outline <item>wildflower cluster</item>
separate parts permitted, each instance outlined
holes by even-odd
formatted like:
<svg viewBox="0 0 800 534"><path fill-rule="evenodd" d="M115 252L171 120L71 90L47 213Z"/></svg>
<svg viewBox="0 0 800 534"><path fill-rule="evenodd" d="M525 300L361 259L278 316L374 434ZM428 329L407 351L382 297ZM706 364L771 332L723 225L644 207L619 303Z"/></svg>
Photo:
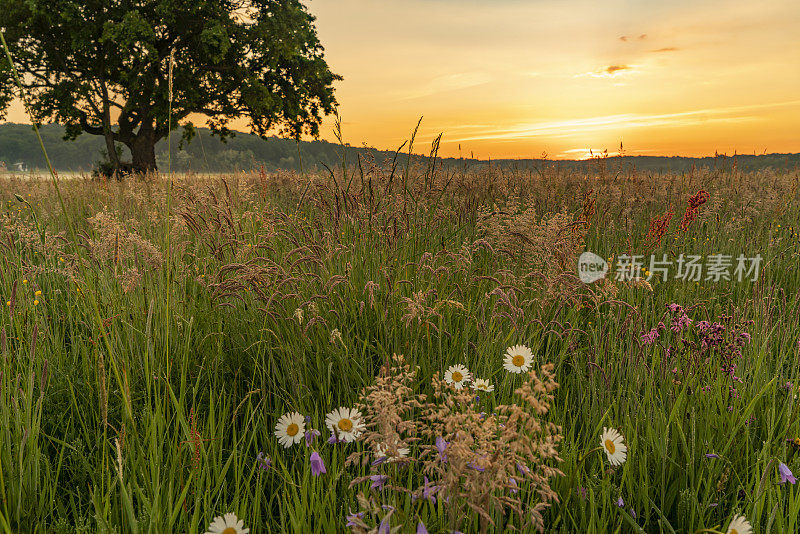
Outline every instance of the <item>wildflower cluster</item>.
<svg viewBox="0 0 800 534"><path fill-rule="evenodd" d="M739 321L728 315L720 315L716 321L694 321L682 306L674 303L668 305L663 319L654 327L640 335L640 340L643 345L660 346L664 351L664 369L670 369L677 382L690 376L701 380L700 388L709 388L718 374L730 380L730 394L736 397L736 384L742 380L736 374L737 365L742 356L742 349L751 342L751 336L745 329L753 323L749 320Z"/></svg>

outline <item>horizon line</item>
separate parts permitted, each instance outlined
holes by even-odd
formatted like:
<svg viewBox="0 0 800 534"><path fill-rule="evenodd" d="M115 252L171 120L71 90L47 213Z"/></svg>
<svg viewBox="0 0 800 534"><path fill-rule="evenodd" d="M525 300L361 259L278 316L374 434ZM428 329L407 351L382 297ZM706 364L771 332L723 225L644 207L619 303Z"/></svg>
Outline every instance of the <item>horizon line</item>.
<svg viewBox="0 0 800 534"><path fill-rule="evenodd" d="M460 160L481 162L502 161L556 161L575 162L590 161L594 159L641 158L672 158L695 159L711 159L719 157L729 157L748 156L752 157L769 156L791 156L800 155L800 146L797 151L787 152L768 152L767 149L759 153L753 152L739 152L735 150L733 154L717 151L713 154L709 153L705 155L688 155L676 153L670 153L649 154L649 149L636 149L621 153L618 149L612 150L589 147L576 147L551 156L545 151L546 157L524 155L495 157L491 155L484 157L474 156L474 150L471 157L461 156L437 156L443 160ZM363 142L359 144L354 144L350 142L344 142L343 146L358 150L362 149L407 155L409 152L398 152L397 148L380 148ZM241 134L260 138L265 141L272 139L288 141L293 141L293 138L282 137L276 134L266 138L245 130L231 129L236 134ZM329 140L321 136L317 138L301 138L300 142L323 142L333 145L340 146L339 142ZM32 122L21 122L0 120L0 125L33 126ZM568 153L584 154L584 157L558 157ZM38 125L41 127L52 126L64 126L59 123L52 122ZM423 152L418 153L414 152L413 156L428 157L430 155ZM211 130L206 126L196 126L195 129Z"/></svg>

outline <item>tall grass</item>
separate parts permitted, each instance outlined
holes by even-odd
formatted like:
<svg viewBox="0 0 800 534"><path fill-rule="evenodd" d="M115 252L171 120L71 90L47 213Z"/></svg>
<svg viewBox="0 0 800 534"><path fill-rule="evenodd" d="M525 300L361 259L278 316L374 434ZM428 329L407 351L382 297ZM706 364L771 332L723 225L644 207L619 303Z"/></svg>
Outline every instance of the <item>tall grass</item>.
<svg viewBox="0 0 800 534"><path fill-rule="evenodd" d="M733 169L707 169L685 174L643 175L630 168L605 169L589 175L566 174L549 165L536 174L505 169L443 170L430 162L404 164L403 155L394 162L361 161L323 175L249 173L208 180L185 174L169 181L154 178L107 183L78 179L60 183L63 211L54 182L8 178L0 180L0 264L2 383L0 410L0 528L7 532L203 532L213 517L232 510L255 532L342 531L360 492L398 507L391 524L412 532L419 517L432 533L456 528L445 501L419 504L350 481L369 474L369 467L345 467L345 458L363 444L325 445L324 414L339 405L352 406L394 352L420 367L418 391L430 394L430 377L459 362L497 388L479 399L485 412L508 402L519 381L501 369L506 346L527 343L540 364L554 362L558 387L547 420L562 426L560 476L550 481L560 500L544 514L548 529L564 532L687 532L724 527L735 512L744 514L759 532L796 532L800 503L795 486L778 484L778 462L800 471L790 439L800 436L797 401L800 298L797 170L742 174ZM577 281L575 261L583 249L611 258L624 254L762 254L765 264L757 282L651 281L651 287L613 281L586 286ZM665 363L665 349L678 335L666 332L656 345L644 345L640 335L657 325L672 302L686 307L695 322L732 314L753 337L736 363L740 383L721 373L674 372ZM283 450L272 433L278 417L291 409L312 417L311 425L324 433L315 445L324 458L328 474L313 477L305 444ZM613 470L595 449L603 426L618 427L629 445L629 461ZM704 188L711 196L687 231L677 229L688 198ZM672 210L676 216L658 246L647 239L650 221ZM495 531L517 523L513 517L494 513ZM256 458L261 451L272 459L271 468L262 470ZM411 468L404 472L410 489L421 483ZM467 517L467 531L487 525ZM65 231L69 220L75 227L74 241Z"/></svg>

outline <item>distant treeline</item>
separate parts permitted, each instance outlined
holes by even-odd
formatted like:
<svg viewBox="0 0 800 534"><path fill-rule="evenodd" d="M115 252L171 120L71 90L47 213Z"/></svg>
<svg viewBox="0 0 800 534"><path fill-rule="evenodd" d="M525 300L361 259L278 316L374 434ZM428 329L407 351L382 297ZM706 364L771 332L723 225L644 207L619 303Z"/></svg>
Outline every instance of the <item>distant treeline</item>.
<svg viewBox="0 0 800 534"><path fill-rule="evenodd" d="M181 171L216 172L262 168L270 171L278 169L299 170L301 163L304 169L310 171L341 166L343 156L349 165L357 165L358 161L391 162L395 157L394 152L365 147L344 146L324 141L296 141L273 137L266 140L252 134L240 133L224 142L212 136L207 128L197 128L195 138L189 143L181 143L181 131L172 133L172 169ZM520 169L540 169L545 165L556 166L565 170L581 170L592 173L632 166L643 172L687 171L693 166L728 169L734 165L734 156L718 156L701 158L644 156L607 157L602 160L551 160L546 162L540 159L487 160L445 158L440 161L442 166L472 168L491 165ZM40 130L51 161L58 170L91 172L104 157L105 144L103 138L84 134L75 141L63 141L63 127L57 125L45 125ZM44 169L46 164L31 125L6 123L0 125L0 161L5 162L7 168ZM763 154L759 155L736 155L735 164L739 170L749 171L767 168L792 169L800 166L800 154ZM165 139L158 144L156 150L159 167L165 170L168 160L167 143ZM402 155L396 159L404 165L408 156Z"/></svg>
<svg viewBox="0 0 800 534"><path fill-rule="evenodd" d="M269 170L281 169L298 170L301 164L307 169L318 167L340 165L343 151L347 152L346 157L355 162L356 152L375 158L383 158L387 153L367 148L344 147L323 141L300 142L274 137L265 140L255 135L239 133L223 142L206 128L197 128L195 137L188 143L181 141L182 130L173 132L171 137L172 159L171 163L174 170L193 170L199 172L212 172L253 169L263 166ZM57 169L62 170L90 172L106 155L106 145L102 137L83 134L74 141L63 141L63 128L59 125L45 125L39 129L51 161ZM4 161L9 169L19 163L28 168L46 168L46 163L31 125L6 123L0 125L0 161ZM166 169L168 162L168 145L166 139L156 144L156 152L159 168ZM130 159L127 150L120 145L123 159Z"/></svg>

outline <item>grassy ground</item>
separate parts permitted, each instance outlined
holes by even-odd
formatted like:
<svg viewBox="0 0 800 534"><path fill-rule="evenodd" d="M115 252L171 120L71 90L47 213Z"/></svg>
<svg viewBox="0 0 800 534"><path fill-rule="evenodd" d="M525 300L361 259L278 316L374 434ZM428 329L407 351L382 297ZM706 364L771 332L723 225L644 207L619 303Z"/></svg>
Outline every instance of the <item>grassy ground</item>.
<svg viewBox="0 0 800 534"><path fill-rule="evenodd" d="M659 176L599 165L593 175L565 175L552 166L538 172L491 169L478 173L364 163L331 176L233 175L223 179L177 176L171 190L164 179L101 183L75 178L61 183L65 212L51 182L7 178L0 182L0 266L2 381L0 408L0 527L6 532L204 532L214 516L234 511L253 532L346 531L347 514L362 509L365 526L383 521L406 532L422 521L430 532L527 529L532 512L540 512L547 532L694 532L702 528L724 531L734 514L744 514L758 533L798 531L800 498L794 484L780 484L779 463L800 471L792 439L797 438L800 318L799 172L782 170L743 175L733 167ZM443 470L431 455L434 431L456 443L459 429L443 426L420 407L404 412L417 433L400 432L412 461L344 465L350 453L370 450L366 442L326 444L325 414L340 406L353 407L393 353L420 368L410 387L434 403L432 377L459 363L497 388L453 413L497 413L499 404L526 405L514 392L526 379L502 369L507 346L528 345L535 355L534 371L551 361L558 387L537 419L560 426L559 460L535 450L527 466L543 476L535 482L519 479L519 494L509 491L503 459L454 474L456 452ZM620 255L728 255L763 256L758 281L669 280L652 279L648 284L612 280L586 285L577 280L577 257L586 249L618 262ZM284 449L273 433L278 417L291 410L303 414L322 437ZM603 426L619 429L628 447L628 461L614 468L599 447ZM452 477L436 502L403 492L420 489L426 476ZM681 230L689 199L702 189L710 196ZM652 220L674 213L663 233L647 234ZM328 472L312 475L310 452L319 452ZM392 483L377 489L360 476L386 475ZM685 325L669 305L680 304L692 322ZM557 496L548 509L538 508L551 487ZM507 497L519 512L488 505ZM501 431L486 438L487 448L504 440ZM654 327L660 336L651 344L641 338ZM715 334L701 320L724 325Z"/></svg>

